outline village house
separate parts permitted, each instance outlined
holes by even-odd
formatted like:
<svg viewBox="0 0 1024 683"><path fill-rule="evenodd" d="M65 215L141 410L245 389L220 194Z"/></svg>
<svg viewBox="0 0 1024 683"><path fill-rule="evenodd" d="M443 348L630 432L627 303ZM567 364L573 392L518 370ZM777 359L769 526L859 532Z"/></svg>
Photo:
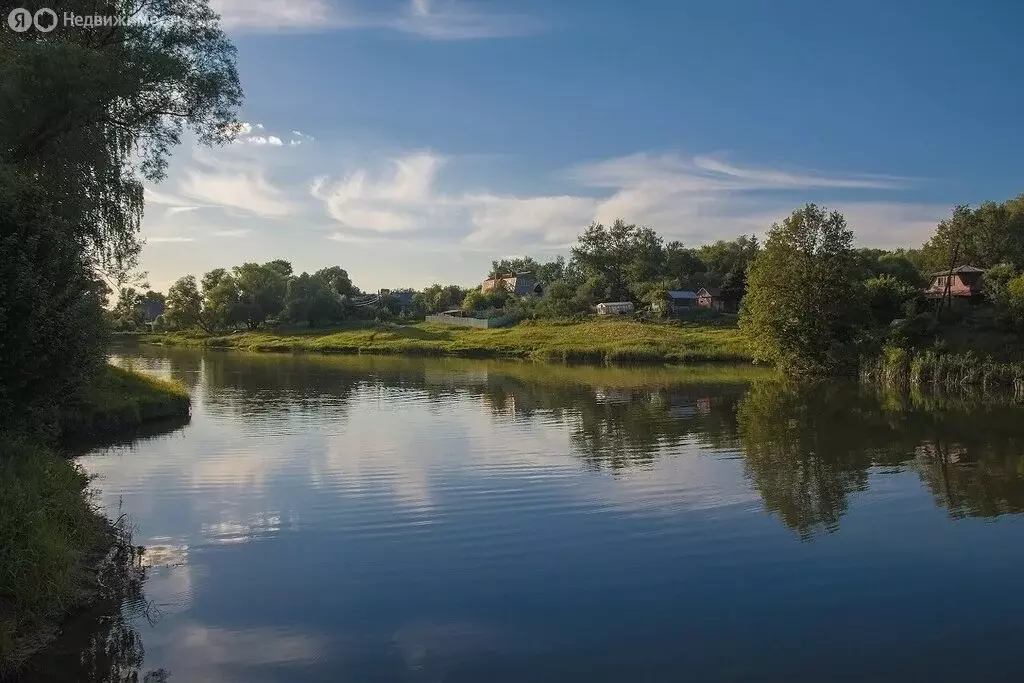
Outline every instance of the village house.
<svg viewBox="0 0 1024 683"><path fill-rule="evenodd" d="M724 292L717 288L702 288L697 291L697 305L702 308L727 313L734 313L738 311L739 307L739 297L732 293Z"/></svg>
<svg viewBox="0 0 1024 683"><path fill-rule="evenodd" d="M671 290L666 293L666 298L662 301L656 301L652 303L652 309L656 312L665 312L669 314L676 314L694 308L697 304L697 293L689 290Z"/></svg>
<svg viewBox="0 0 1024 683"><path fill-rule="evenodd" d="M509 293L516 297L529 296L543 296L543 287L530 272L518 272L506 276L486 279L481 286L481 292L486 294L495 290L501 283Z"/></svg>
<svg viewBox="0 0 1024 683"><path fill-rule="evenodd" d="M942 299L948 293L951 299L970 301L977 300L982 294L983 270L969 265L963 265L947 271L941 271L932 275L932 282L925 292L926 297L933 299Z"/></svg>

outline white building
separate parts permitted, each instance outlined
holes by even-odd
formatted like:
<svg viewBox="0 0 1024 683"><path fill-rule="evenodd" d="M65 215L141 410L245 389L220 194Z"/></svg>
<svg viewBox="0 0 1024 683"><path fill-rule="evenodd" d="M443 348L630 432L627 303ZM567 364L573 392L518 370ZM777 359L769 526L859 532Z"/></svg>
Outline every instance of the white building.
<svg viewBox="0 0 1024 683"><path fill-rule="evenodd" d="M603 315L626 314L631 313L635 310L632 302L625 301L627 302L613 302L599 303L596 307L598 315Z"/></svg>

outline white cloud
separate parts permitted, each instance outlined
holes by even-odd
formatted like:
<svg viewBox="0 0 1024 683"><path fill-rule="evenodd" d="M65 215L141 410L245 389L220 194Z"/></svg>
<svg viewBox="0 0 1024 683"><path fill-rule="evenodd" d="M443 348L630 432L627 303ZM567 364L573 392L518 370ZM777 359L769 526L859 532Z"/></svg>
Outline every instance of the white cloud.
<svg viewBox="0 0 1024 683"><path fill-rule="evenodd" d="M407 13L388 22L389 28L437 40L457 40L508 37L527 35L538 32L543 27L539 21L522 15L486 13L470 7L468 2L452 0L439 2L430 0L411 0Z"/></svg>
<svg viewBox="0 0 1024 683"><path fill-rule="evenodd" d="M294 28L307 28L326 25L331 21L334 11L330 4L324 0L211 0L211 7L221 15L223 26L227 29L253 29L276 30Z"/></svg>
<svg viewBox="0 0 1024 683"><path fill-rule="evenodd" d="M270 135L272 136L253 136L240 140L245 143L256 145L262 145L281 146L283 143L279 137Z"/></svg>
<svg viewBox="0 0 1024 683"><path fill-rule="evenodd" d="M224 27L229 30L261 32L290 31L315 31L349 29L387 29L435 40L465 40L529 35L545 28L540 21L523 15L485 11L467 0L409 0L403 3L351 2L341 5L323 0L212 0L212 7L221 14Z"/></svg>
<svg viewBox="0 0 1024 683"><path fill-rule="evenodd" d="M265 217L281 217L291 214L295 208L294 204L266 179L261 169L253 169L246 171L204 171L193 169L186 171L181 186L181 192L191 199L199 201L209 206L237 209Z"/></svg>
<svg viewBox="0 0 1024 683"><path fill-rule="evenodd" d="M230 131L234 136L232 141L236 144L245 144L261 146L282 146L284 143L280 137L273 135L254 135L252 131L257 130L261 131L265 130L264 125L259 123L239 122L230 127Z"/></svg>
<svg viewBox="0 0 1024 683"><path fill-rule="evenodd" d="M218 230L211 233L213 237L238 238L247 236L250 234L250 230L246 229L229 229L227 230Z"/></svg>
<svg viewBox="0 0 1024 683"><path fill-rule="evenodd" d="M314 141L316 139L311 135L306 134L296 130L292 130L291 132L294 138L289 141L289 146L296 146Z"/></svg>
<svg viewBox="0 0 1024 683"><path fill-rule="evenodd" d="M548 244L559 245L571 242L593 216L596 200L586 197L562 196L548 196L521 198L491 195L465 197L466 203L476 207L471 214L471 222L474 229L465 239L470 243L480 243L517 238L527 235Z"/></svg>
<svg viewBox="0 0 1024 683"><path fill-rule="evenodd" d="M861 175L841 177L833 177L819 173L797 173L784 171L747 168L738 167L710 157L697 157L692 161L696 167L720 176L739 180L744 183L751 189L771 189L825 187L836 188L876 189L898 189L905 186L908 179L875 175Z"/></svg>
<svg viewBox="0 0 1024 683"><path fill-rule="evenodd" d="M325 203L328 214L348 228L386 234L418 230L467 249L491 248L542 249L565 248L592 221L609 223L618 218L654 227L667 237L692 244L764 231L799 203L812 199L846 211L857 238L865 244L913 244L922 241L945 211L930 205L858 200L837 204L817 195L834 191L893 192L909 186L910 179L876 175L826 173L750 167L702 156L636 154L575 166L565 176L595 194L512 196L491 192L443 194L435 186L443 159L427 151L391 160L392 172L375 179L367 170L357 170L335 185L322 177L314 182L311 194ZM331 238L350 242L362 239L347 232L339 232ZM798 191L800 200L789 197Z"/></svg>
<svg viewBox="0 0 1024 683"><path fill-rule="evenodd" d="M158 191L148 187L144 187L144 199L147 204L156 204L182 208L189 206L189 201L185 199L169 193Z"/></svg>
<svg viewBox="0 0 1024 683"><path fill-rule="evenodd" d="M199 206L188 205L184 206L170 206L166 211L168 215L172 215L181 213L185 213L197 210L203 207Z"/></svg>
<svg viewBox="0 0 1024 683"><path fill-rule="evenodd" d="M195 238L182 236L154 236L145 238L147 243L178 243L191 242L195 241Z"/></svg>
<svg viewBox="0 0 1024 683"><path fill-rule="evenodd" d="M424 226L424 220L441 201L432 193L432 185L443 160L429 152L420 152L405 157L391 160L392 173L378 180L373 180L365 170L358 170L332 186L326 178L315 179L311 187L311 195L323 201L330 216L347 227L378 232L392 232L412 230Z"/></svg>

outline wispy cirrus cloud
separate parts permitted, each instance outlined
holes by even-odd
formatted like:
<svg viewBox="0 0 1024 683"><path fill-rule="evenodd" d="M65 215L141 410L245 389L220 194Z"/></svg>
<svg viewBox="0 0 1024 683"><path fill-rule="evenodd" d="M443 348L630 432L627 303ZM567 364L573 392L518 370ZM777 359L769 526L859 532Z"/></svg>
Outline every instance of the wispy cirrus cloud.
<svg viewBox="0 0 1024 683"><path fill-rule="evenodd" d="M282 191L268 181L261 167L242 171L231 171L191 169L186 171L180 185L180 191L186 198L197 201L208 207L228 208L265 217L284 217L294 212L296 206Z"/></svg>
<svg viewBox="0 0 1024 683"><path fill-rule="evenodd" d="M151 236L146 238L145 237L147 243L182 243L195 241L195 237L181 236Z"/></svg>
<svg viewBox="0 0 1024 683"><path fill-rule="evenodd" d="M255 32L379 29L392 30L433 40L465 40L523 36L543 30L544 24L535 18L515 13L482 8L479 3L471 3L466 0L410 0L400 3L384 3L367 0L342 3L328 0L213 0L212 6L222 17L222 24L229 30Z"/></svg>
<svg viewBox="0 0 1024 683"><path fill-rule="evenodd" d="M441 237L467 250L487 247L549 249L566 248L591 221L608 223L618 218L649 225L671 238L697 243L748 233L763 233L773 222L787 215L794 205L793 194L821 201L834 191L869 193L877 198L842 202L837 208L845 208L858 237L864 242L886 247L893 239L903 244L921 241L944 211L943 207L878 200L877 195L901 191L914 183L912 179L878 175L830 173L748 166L709 156L635 154L578 165L563 173L581 192L528 196L483 192L455 194L439 192L435 185L444 160L431 153L422 152L391 160L392 172L374 178L365 170L355 171L335 185L318 178L312 189L313 196L324 202L328 214L346 228L383 234L448 231ZM332 239L357 240L366 238L340 231Z"/></svg>
<svg viewBox="0 0 1024 683"><path fill-rule="evenodd" d="M250 229L229 229L227 230L216 230L211 233L211 236L225 238L238 238L245 237L251 234Z"/></svg>

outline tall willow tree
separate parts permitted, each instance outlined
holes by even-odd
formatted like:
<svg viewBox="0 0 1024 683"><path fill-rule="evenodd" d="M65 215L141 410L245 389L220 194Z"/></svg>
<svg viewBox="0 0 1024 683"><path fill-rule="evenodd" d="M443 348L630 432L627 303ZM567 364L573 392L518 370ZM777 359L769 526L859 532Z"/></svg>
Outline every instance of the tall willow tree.
<svg viewBox="0 0 1024 683"><path fill-rule="evenodd" d="M749 333L759 358L773 362L789 375L823 375L848 373L855 368L857 357L855 341L863 320L865 307L851 235L842 213L830 212L810 203L769 230L765 244L749 267L748 292L744 300L740 320L741 327Z"/></svg>
<svg viewBox="0 0 1024 683"><path fill-rule="evenodd" d="M125 272L134 266L140 250L139 227L143 210L143 182L162 179L171 151L189 130L201 144L214 144L230 139L242 94L235 66L235 51L206 0L73 0L48 4L58 12L121 17L125 25L83 28L60 25L49 33L0 31L0 406L0 427L53 427L60 405L86 383L103 358L98 274Z"/></svg>

